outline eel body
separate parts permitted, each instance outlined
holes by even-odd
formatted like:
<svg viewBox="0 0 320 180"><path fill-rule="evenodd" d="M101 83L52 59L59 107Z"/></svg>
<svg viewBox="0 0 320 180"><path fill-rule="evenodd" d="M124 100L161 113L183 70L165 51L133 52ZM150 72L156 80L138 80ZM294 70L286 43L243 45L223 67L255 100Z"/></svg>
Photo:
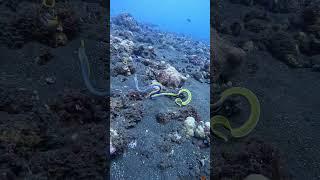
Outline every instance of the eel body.
<svg viewBox="0 0 320 180"><path fill-rule="evenodd" d="M86 54L84 45L84 41L82 39L81 44L81 45L78 50L78 56L80 61L80 65L83 79L85 83L86 86L90 92L98 96L106 96L110 94L107 87L107 90L102 91L95 89L91 83L89 76L90 76L90 67L87 55Z"/></svg>
<svg viewBox="0 0 320 180"><path fill-rule="evenodd" d="M243 137L249 134L256 126L259 120L260 116L260 104L258 99L255 94L251 91L245 88L238 87L234 87L229 89L228 89L222 93L220 100L217 102L221 103L228 97L232 95L239 95L244 97L248 100L250 107L250 115L248 119L244 124L239 127L235 128L231 127L229 120L225 117L220 115L213 116L211 119L211 129L214 134L219 137L225 140L225 141L229 141L226 135L216 129L217 126L220 125L229 130L230 130L231 136L237 138Z"/></svg>

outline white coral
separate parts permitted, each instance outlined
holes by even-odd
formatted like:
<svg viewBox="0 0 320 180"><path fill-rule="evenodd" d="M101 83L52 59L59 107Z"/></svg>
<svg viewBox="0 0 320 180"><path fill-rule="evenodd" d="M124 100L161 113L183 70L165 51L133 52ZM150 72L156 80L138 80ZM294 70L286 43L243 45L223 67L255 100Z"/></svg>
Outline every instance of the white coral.
<svg viewBox="0 0 320 180"><path fill-rule="evenodd" d="M187 117L185 121L184 120L184 125L186 129L186 134L192 137L193 135L194 137L194 129L196 125L195 123L195 119L192 117Z"/></svg>

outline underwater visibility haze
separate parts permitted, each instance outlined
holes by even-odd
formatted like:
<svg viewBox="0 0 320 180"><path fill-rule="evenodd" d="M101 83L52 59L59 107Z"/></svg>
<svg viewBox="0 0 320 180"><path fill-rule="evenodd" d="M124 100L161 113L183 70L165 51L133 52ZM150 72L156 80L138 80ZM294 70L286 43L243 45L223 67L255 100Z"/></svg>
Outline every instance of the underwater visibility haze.
<svg viewBox="0 0 320 180"><path fill-rule="evenodd" d="M123 13L127 13L131 14L134 18L140 22L148 23L153 24L159 27L159 29L163 30L177 33L181 33L185 35L190 36L197 40L205 41L209 43L210 35L210 0L140 0L136 1L128 0L111 0L110 5L111 17Z"/></svg>

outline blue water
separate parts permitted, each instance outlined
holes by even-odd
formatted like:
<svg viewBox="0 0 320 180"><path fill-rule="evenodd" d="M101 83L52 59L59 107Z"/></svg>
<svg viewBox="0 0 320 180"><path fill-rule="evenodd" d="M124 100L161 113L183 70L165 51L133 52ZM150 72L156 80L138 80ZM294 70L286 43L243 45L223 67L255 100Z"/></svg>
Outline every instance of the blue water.
<svg viewBox="0 0 320 180"><path fill-rule="evenodd" d="M181 33L185 35L190 36L195 39L204 41L209 42L210 38L210 0L111 0L111 6L110 8L112 17L121 13L129 13L136 19L140 22L146 23L150 23L158 25L159 29L170 32ZM189 23L188 18L190 21Z"/></svg>

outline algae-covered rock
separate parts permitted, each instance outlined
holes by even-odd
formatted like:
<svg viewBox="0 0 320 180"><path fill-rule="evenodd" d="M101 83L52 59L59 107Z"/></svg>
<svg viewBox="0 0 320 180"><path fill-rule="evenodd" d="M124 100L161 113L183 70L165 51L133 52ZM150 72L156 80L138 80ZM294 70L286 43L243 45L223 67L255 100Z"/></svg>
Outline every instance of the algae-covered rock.
<svg viewBox="0 0 320 180"><path fill-rule="evenodd" d="M123 39L119 37L111 35L110 38L110 43L111 47L110 48L111 52L126 52L127 54L131 54L133 50L134 46L134 45L133 41L127 39Z"/></svg>
<svg viewBox="0 0 320 180"><path fill-rule="evenodd" d="M128 29L133 32L136 32L141 30L139 26L137 21L134 19L132 15L128 13L123 13L125 14L122 14L113 19L113 21L116 25L121 26L122 26L126 29Z"/></svg>
<svg viewBox="0 0 320 180"><path fill-rule="evenodd" d="M212 173L211 178L216 179L231 179L248 180L252 179L245 179L249 175L253 174L257 174L262 175L271 179L290 179L285 168L284 167L285 163L278 149L272 145L257 139L251 139L239 144L236 150L229 149L224 147L224 148L215 149L214 166L213 175Z"/></svg>
<svg viewBox="0 0 320 180"><path fill-rule="evenodd" d="M112 155L118 155L122 153L125 148L127 143L123 134L123 133L111 128L110 131L110 143L109 148L111 156Z"/></svg>
<svg viewBox="0 0 320 180"><path fill-rule="evenodd" d="M269 25L266 23L267 22L259 19L254 19L250 21L245 24L245 29L252 32L256 33L260 33L260 32L264 31L269 28Z"/></svg>
<svg viewBox="0 0 320 180"><path fill-rule="evenodd" d="M161 83L163 85L169 87L177 88L182 86L183 84L187 79L186 77L181 74L172 66L168 64L167 64L165 69L159 70L155 70L154 73L155 71L157 81Z"/></svg>
<svg viewBox="0 0 320 180"><path fill-rule="evenodd" d="M319 39L320 35L320 5L318 0L318 3L314 2L310 4L310 5L305 8L302 14L303 22L304 29L308 32L312 33L318 37Z"/></svg>
<svg viewBox="0 0 320 180"><path fill-rule="evenodd" d="M299 58L299 49L298 45L295 41L292 36L287 33L283 32L279 32L277 33L276 33L272 36L271 37L269 41L268 47L273 56L282 61L288 65L292 67L303 67L303 64Z"/></svg>
<svg viewBox="0 0 320 180"><path fill-rule="evenodd" d="M213 80L215 81L219 79L226 80L227 80L236 74L239 70L245 59L246 53L241 49L233 46L229 43L221 38L219 36L216 31L212 28L211 29L211 33L213 38L211 38L211 42L210 43L213 51L211 53L211 57L212 61L210 69L213 70Z"/></svg>
<svg viewBox="0 0 320 180"><path fill-rule="evenodd" d="M135 55L150 59L155 59L156 56L154 47L152 46L145 46L142 45L135 47L133 52Z"/></svg>

